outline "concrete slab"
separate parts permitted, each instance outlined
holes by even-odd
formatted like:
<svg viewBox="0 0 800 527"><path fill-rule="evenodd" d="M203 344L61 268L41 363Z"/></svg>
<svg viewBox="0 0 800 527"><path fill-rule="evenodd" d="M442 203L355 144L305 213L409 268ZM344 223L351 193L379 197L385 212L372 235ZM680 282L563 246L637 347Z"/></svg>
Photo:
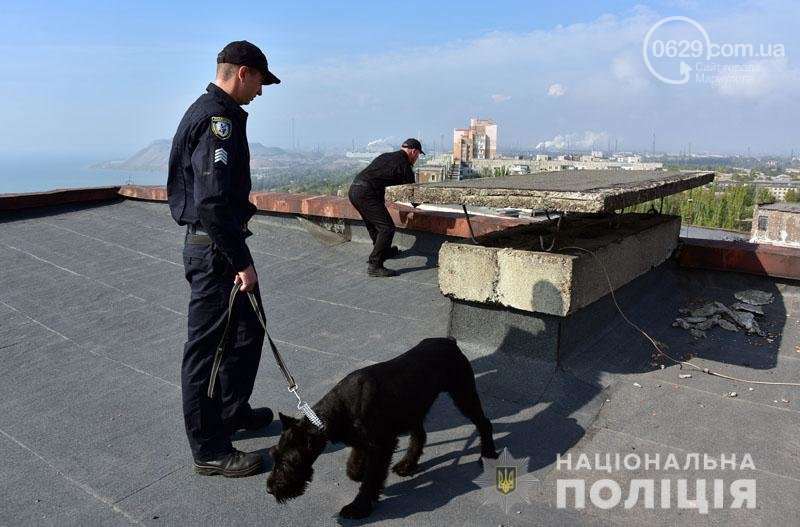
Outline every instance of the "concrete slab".
<svg viewBox="0 0 800 527"><path fill-rule="evenodd" d="M610 292L606 272L613 288L617 289L666 260L677 246L680 218L674 216L643 214L627 214L614 218L612 226L607 219L581 218L573 222L566 220L559 234L557 250L552 252L540 251L540 235L550 235L545 226L534 224L519 227L481 237L479 246L448 242L443 245L439 255L441 293L456 299L474 302L494 303L524 311L566 316L591 303Z"/></svg>
<svg viewBox="0 0 800 527"><path fill-rule="evenodd" d="M578 171L562 171L503 177L415 184L387 187L387 199L403 202L420 203L452 203L477 206L531 208L575 212L609 212L687 190L713 181L714 172L681 172L582 170Z"/></svg>

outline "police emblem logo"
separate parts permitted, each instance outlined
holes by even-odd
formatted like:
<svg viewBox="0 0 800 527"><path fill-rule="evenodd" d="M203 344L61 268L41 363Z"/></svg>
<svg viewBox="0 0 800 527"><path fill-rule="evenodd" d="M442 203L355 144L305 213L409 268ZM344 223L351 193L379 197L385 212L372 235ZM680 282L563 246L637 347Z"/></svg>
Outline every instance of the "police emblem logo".
<svg viewBox="0 0 800 527"><path fill-rule="evenodd" d="M498 503L507 515L514 504L530 503L530 493L533 483L539 481L527 472L530 458L514 459L505 447L499 458L495 460L488 458L482 458L484 472L474 480L483 490L485 500L483 504Z"/></svg>
<svg viewBox="0 0 800 527"><path fill-rule="evenodd" d="M502 494L506 495L512 492L516 489L516 467L510 466L495 466L496 482L496 489Z"/></svg>
<svg viewBox="0 0 800 527"><path fill-rule="evenodd" d="M211 129L214 135L220 139L224 140L230 138L232 130L232 125L230 119L223 117L211 117Z"/></svg>

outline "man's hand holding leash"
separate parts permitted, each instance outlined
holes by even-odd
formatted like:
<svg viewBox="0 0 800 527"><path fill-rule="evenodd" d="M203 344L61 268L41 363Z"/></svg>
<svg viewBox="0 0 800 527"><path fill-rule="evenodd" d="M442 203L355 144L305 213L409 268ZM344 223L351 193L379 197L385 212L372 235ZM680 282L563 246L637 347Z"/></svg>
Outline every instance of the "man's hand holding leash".
<svg viewBox="0 0 800 527"><path fill-rule="evenodd" d="M243 270L238 272L235 277L234 283L240 286L239 290L243 292L248 292L254 289L258 281L258 277L253 265L251 264Z"/></svg>

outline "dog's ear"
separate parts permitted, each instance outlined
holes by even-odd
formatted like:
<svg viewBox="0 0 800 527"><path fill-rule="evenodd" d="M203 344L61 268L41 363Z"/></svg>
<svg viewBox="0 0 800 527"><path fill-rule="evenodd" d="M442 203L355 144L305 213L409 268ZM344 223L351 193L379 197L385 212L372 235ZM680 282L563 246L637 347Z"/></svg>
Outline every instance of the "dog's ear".
<svg viewBox="0 0 800 527"><path fill-rule="evenodd" d="M291 427L297 424L297 420L291 417L285 415L279 412L279 417L282 424L284 430L288 430Z"/></svg>

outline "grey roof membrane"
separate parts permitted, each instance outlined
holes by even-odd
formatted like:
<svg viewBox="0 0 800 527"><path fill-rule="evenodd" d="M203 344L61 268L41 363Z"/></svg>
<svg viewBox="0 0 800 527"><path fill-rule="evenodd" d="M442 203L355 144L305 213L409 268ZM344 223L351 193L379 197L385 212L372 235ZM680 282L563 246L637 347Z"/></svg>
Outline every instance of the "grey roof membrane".
<svg viewBox="0 0 800 527"><path fill-rule="evenodd" d="M637 171L617 170L567 170L521 175L400 185L387 188L387 197L395 201L418 203L451 203L477 206L500 207L517 207L574 212L608 212L676 193L711 182L714 176L714 172Z"/></svg>
<svg viewBox="0 0 800 527"><path fill-rule="evenodd" d="M329 525L337 523L336 512L354 497L357 485L345 477L346 449L334 444L317 460L315 478L304 496L280 506L265 491L265 475L235 480L193 475L181 417L179 367L185 332L188 289L181 270L182 231L171 221L165 204L122 201L106 205L69 207L0 216L0 459L0 525ZM382 500L369 520L342 524L417 525L752 525L794 525L800 511L800 389L745 384L692 372L692 378L679 378L687 369L651 366L651 344L619 318L606 331L586 337L585 347L564 358L561 369L519 353L460 343L473 364L485 411L494 424L496 442L516 458L529 458L530 503L513 503L507 514L472 481L481 475L475 431L444 396L437 401L426 421L428 441L418 474L406 480L390 473ZM359 241L327 247L296 225L261 217L254 222L250 244L259 272L271 332L307 398L314 402L350 370L398 355L423 338L447 333L449 301L438 292L435 256L414 250L391 263L403 273L393 279L370 279L364 274L369 246ZM676 355L729 375L772 381L800 381L798 322L800 291L796 284L753 276L679 269L669 262L620 290L617 298L628 316ZM698 341L670 325L680 306L714 300L732 304L734 291L753 287L776 294L761 325L770 335L766 338L714 330ZM571 454L574 466L581 454L615 454L661 455L661 466L672 453L680 459L681 469L600 471L555 466L556 453ZM589 502L589 485L605 477L619 483L625 500L634 479L656 478L656 507L646 508L643 497L631 508L600 509ZM265 350L252 402L292 414L295 407L270 354ZM728 486L737 478L751 478L757 481L757 508L732 510L730 493L725 494L724 508L714 508L712 487L715 477ZM714 457L751 454L756 470L707 471L683 464L691 452ZM559 507L555 496L558 479L586 478L586 508ZM680 478L689 480L689 506L695 497L697 479L707 479L708 514L678 507L676 484ZM266 455L281 430L275 422L266 431L237 435L235 446ZM671 508L660 508L659 480L672 478Z"/></svg>

